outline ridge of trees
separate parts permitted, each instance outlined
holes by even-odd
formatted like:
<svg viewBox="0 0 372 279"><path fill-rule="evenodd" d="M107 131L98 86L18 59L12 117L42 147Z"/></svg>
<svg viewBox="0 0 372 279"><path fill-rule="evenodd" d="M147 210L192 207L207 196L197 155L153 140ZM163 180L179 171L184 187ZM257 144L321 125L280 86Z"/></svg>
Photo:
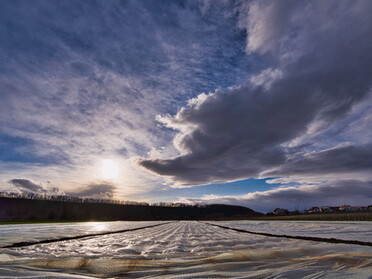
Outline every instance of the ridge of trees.
<svg viewBox="0 0 372 279"><path fill-rule="evenodd" d="M263 216L263 214L246 207L240 206L219 204L199 205L189 205L177 203L156 203L152 204L137 202L119 201L99 199L57 199L50 197L39 199L33 196L33 198L21 196L5 197L0 195L0 221L5 222L44 221L113 221L118 220L139 221L162 220L213 220L246 219Z"/></svg>

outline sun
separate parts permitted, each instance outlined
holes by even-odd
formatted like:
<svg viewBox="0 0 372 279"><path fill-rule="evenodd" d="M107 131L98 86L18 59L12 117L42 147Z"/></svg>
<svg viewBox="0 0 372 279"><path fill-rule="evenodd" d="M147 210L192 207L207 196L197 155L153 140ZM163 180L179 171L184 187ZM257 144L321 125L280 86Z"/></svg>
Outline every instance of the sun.
<svg viewBox="0 0 372 279"><path fill-rule="evenodd" d="M113 160L109 159L103 159L101 162L101 175L103 179L109 179L111 180L117 178L119 173L119 167L118 163Z"/></svg>

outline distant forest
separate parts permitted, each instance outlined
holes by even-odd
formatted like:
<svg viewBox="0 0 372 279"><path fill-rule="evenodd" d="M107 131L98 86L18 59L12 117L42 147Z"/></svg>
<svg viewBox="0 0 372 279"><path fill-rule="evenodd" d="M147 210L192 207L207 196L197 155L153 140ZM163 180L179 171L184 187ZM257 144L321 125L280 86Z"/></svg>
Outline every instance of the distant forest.
<svg viewBox="0 0 372 279"><path fill-rule="evenodd" d="M47 221L112 221L119 220L138 221L161 220L217 220L240 219L248 219L262 216L264 215L246 207L219 204L205 205L163 204L155 204L151 205L145 204L132 204L92 202L82 202L30 199L15 197L0 197L0 222Z"/></svg>

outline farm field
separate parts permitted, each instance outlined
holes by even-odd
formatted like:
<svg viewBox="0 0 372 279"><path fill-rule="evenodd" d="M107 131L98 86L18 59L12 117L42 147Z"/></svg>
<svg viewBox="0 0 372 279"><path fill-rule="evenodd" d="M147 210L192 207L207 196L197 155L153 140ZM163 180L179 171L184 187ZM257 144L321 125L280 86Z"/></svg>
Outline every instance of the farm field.
<svg viewBox="0 0 372 279"><path fill-rule="evenodd" d="M372 222L359 222L355 221L349 222L325 221L223 221L221 222L208 222L214 224L261 233L269 233L279 235L301 236L305 236L327 238L335 238L345 240L355 240L372 242Z"/></svg>
<svg viewBox="0 0 372 279"><path fill-rule="evenodd" d="M161 222L148 221L136 222L116 221L114 222L82 222L60 223L41 223L13 225L4 225L0 226L0 242L1 246L4 246L19 242L35 242L47 239L56 239L64 237L70 237L91 234L95 234L126 229L132 229L149 226L163 223Z"/></svg>
<svg viewBox="0 0 372 279"><path fill-rule="evenodd" d="M368 222L282 222L260 221L234 221L214 222L176 221L171 223L165 222L105 222L64 224L20 225L5 225L0 227L1 246L23 241L33 241L92 233L139 228L138 230L48 243L31 245L17 248L2 248L0 252L0 278L176 278L372 278L372 246L337 244L255 235L217 227L212 224L251 231L293 235L331 237L348 240L372 241L372 224ZM155 225L159 226L146 228Z"/></svg>

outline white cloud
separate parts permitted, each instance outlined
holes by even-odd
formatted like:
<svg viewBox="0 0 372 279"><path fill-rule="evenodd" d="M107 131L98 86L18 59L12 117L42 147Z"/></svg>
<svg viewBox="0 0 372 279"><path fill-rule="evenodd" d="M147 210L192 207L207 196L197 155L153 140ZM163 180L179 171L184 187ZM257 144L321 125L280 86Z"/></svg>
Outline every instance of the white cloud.
<svg viewBox="0 0 372 279"><path fill-rule="evenodd" d="M282 78L283 74L281 70L269 68L264 70L258 74L253 76L250 78L250 82L256 86L262 86L267 90L269 90L272 84L278 79Z"/></svg>
<svg viewBox="0 0 372 279"><path fill-rule="evenodd" d="M248 35L247 36L247 52L254 52L265 53L275 51L279 48L281 37L288 36L292 15L293 17L293 10L299 3L299 1L293 0L287 0L283 1L252 1L248 8L248 13L245 15L246 7L242 12L241 17L242 25L246 27Z"/></svg>

